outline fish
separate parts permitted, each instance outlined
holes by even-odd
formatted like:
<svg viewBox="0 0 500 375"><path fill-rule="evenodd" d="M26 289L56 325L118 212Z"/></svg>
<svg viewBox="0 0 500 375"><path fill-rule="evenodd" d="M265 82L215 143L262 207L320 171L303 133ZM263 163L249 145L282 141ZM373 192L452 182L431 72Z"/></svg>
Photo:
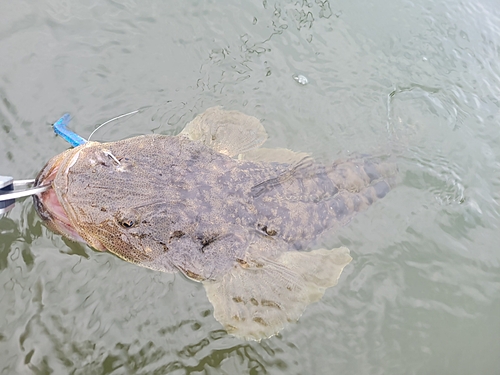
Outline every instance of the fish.
<svg viewBox="0 0 500 375"><path fill-rule="evenodd" d="M278 334L288 323L297 321L308 305L321 299L326 289L336 285L344 268L352 259L347 247L310 249L311 245L326 233L348 223L354 214L367 208L391 190L391 180L397 169L393 163L361 157L322 163L307 154L284 149L269 149L261 147L267 138L266 130L256 117L214 106L197 116L176 136L152 134L106 143L90 141L55 156L42 168L35 181L36 186L51 184L49 189L34 196L35 209L48 228L71 240L85 243L97 250L110 252L126 261L157 271L172 273L179 272L192 280L203 283L215 317L229 334L248 340L260 340Z"/></svg>

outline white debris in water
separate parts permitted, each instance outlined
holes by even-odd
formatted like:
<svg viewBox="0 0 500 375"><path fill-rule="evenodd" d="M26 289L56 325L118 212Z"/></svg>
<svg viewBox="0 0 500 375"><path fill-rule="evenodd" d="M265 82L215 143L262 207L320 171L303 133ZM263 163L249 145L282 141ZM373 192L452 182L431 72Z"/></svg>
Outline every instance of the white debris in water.
<svg viewBox="0 0 500 375"><path fill-rule="evenodd" d="M299 84L304 85L308 84L308 78L303 75L297 74L293 76L294 80L298 82Z"/></svg>

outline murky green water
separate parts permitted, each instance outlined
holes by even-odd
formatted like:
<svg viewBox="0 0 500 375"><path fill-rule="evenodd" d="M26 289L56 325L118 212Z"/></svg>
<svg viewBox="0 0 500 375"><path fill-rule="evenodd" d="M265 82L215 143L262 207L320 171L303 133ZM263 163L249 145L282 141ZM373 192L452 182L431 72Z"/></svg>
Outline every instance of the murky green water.
<svg viewBox="0 0 500 375"><path fill-rule="evenodd" d="M142 112L97 132L96 139L113 140L150 132L174 134L198 113L216 104L260 117L271 136L267 144L309 152L322 159L345 157L352 153L391 154L400 166L400 184L386 197L340 230L323 239L324 247L348 246L354 259L346 269L337 287L329 289L321 301L309 307L298 323L290 326L276 337L260 342L243 342L226 334L215 320L203 287L178 275L158 273L132 265L79 244L69 243L42 226L28 198L0 221L0 374L431 374L500 374L500 11L495 1L320 1L254 0L172 1L23 0L0 3L0 174L23 178L33 177L49 158L65 149L67 144L52 134L50 124L67 111L73 115L72 128L86 137L95 126L119 114L145 107ZM292 78L295 73L305 75L310 83L302 86Z"/></svg>

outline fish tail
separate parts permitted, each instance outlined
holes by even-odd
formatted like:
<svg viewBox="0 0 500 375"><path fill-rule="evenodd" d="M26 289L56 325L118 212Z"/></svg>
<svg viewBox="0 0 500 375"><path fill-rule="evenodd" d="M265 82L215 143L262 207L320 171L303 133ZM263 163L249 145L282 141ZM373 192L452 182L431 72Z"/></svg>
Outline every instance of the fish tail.
<svg viewBox="0 0 500 375"><path fill-rule="evenodd" d="M338 193L326 203L330 212L337 221L342 222L348 221L354 213L362 211L370 206L376 201L386 196L396 183L397 167L395 163L384 161L374 161L368 158L363 158L335 164L328 176L332 182L338 189Z"/></svg>

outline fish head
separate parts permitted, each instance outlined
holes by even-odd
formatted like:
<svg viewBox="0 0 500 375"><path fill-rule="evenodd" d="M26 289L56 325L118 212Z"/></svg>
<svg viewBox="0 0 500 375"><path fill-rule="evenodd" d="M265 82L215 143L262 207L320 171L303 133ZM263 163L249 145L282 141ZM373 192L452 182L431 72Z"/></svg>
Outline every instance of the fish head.
<svg viewBox="0 0 500 375"><path fill-rule="evenodd" d="M147 142L139 140L130 144L124 141L110 143L88 142L78 147L66 151L52 158L39 173L35 182L37 186L50 184L50 188L34 197L36 211L50 229L72 240L86 243L98 250L111 252L129 262L155 269L164 270L171 267L160 259L167 250L167 245L161 240L157 240L159 230L166 234L170 230L175 236L175 228L170 228L169 224L174 220L164 220L159 226L152 206L155 196L151 188L155 185L143 179L147 175L151 176L151 171L144 171L138 166L134 157L138 148L142 148L146 159L150 153ZM145 164L154 166L155 162Z"/></svg>

